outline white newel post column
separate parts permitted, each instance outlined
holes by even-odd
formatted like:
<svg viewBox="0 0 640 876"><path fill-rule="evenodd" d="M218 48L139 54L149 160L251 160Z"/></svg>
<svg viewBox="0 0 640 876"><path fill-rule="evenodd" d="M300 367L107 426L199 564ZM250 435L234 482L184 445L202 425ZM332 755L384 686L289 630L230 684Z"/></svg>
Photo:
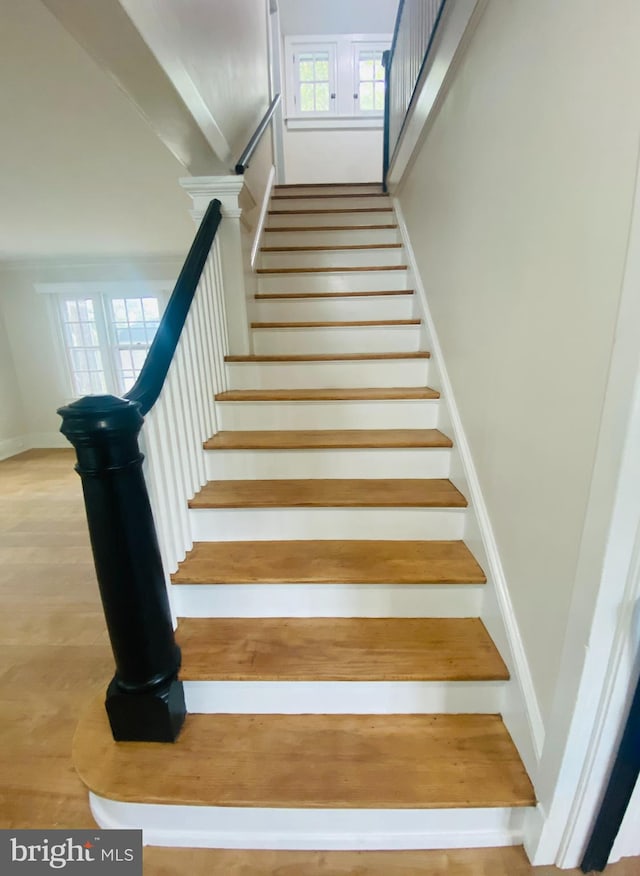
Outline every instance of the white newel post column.
<svg viewBox="0 0 640 876"><path fill-rule="evenodd" d="M190 212L196 223L200 222L211 200L217 198L221 201L222 220L217 235L219 241L229 344L229 352L236 355L245 355L250 353L250 336L244 272L241 220L242 209L239 204L239 197L244 185L243 176L215 176L182 178L179 182L193 200L193 208Z"/></svg>

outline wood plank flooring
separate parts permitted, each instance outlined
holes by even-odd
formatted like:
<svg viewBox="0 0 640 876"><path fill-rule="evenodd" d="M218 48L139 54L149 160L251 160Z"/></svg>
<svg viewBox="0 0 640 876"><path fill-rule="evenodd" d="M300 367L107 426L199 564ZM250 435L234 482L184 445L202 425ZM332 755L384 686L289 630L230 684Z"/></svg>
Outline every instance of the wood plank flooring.
<svg viewBox="0 0 640 876"><path fill-rule="evenodd" d="M184 680L363 681L491 681L509 679L508 671L480 618L179 618L178 639L183 658L181 675Z"/></svg>
<svg viewBox="0 0 640 876"><path fill-rule="evenodd" d="M388 584L414 585L427 584L475 584L487 582L484 573L473 555L462 541L390 541L346 540L259 541L197 542L171 579L175 584L305 583Z"/></svg>
<svg viewBox="0 0 640 876"><path fill-rule="evenodd" d="M113 665L99 605L84 516L79 479L73 470L73 452L64 450L31 451L0 463L0 587L4 608L3 643L0 647L0 707L2 711L0 822L1 828L94 828L85 789L71 764L71 743L78 716L87 698L105 686ZM144 876L348 876L550 876L579 876L578 871L561 871L553 867L531 868L521 847L493 849L420 852L283 852L144 848ZM610 866L605 872L611 876L640 876L640 857ZM81 608L83 621L63 635L57 625L60 609L71 615ZM82 627L95 629L95 637L90 645L76 645L74 636ZM21 618L29 619L28 630L22 635L15 627Z"/></svg>
<svg viewBox="0 0 640 876"><path fill-rule="evenodd" d="M446 507L461 508L467 506L467 499L446 479L278 479L274 480L238 480L210 481L190 500L189 507L193 509L211 508L278 507Z"/></svg>

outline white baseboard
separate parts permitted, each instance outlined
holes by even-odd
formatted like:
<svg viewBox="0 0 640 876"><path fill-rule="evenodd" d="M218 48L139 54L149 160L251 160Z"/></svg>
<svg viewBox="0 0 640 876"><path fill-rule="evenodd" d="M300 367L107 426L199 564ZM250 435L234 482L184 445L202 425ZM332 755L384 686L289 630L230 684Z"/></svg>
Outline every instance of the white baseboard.
<svg viewBox="0 0 640 876"><path fill-rule="evenodd" d="M58 432L47 432L43 433L30 433L0 441L0 460L6 459L31 449L52 449L63 448L67 449L71 446L65 437Z"/></svg>
<svg viewBox="0 0 640 876"><path fill-rule="evenodd" d="M251 252L250 263L252 270L255 268L259 250L261 245L268 208L272 192L276 177L276 168L272 165L270 169L267 183L262 203Z"/></svg>
<svg viewBox="0 0 640 876"><path fill-rule="evenodd" d="M0 440L0 460L6 459L21 453L30 448L27 436L20 436L12 438Z"/></svg>
<svg viewBox="0 0 640 876"><path fill-rule="evenodd" d="M398 199L394 197L393 201L417 297L428 336L429 348L438 378L430 383L442 391L442 403L445 407L454 444L454 452L458 454L464 483L455 484L465 491L470 504L469 512L475 522L485 557L477 557L485 567L488 579L485 603L489 610L483 618L499 648L507 646L509 653L502 652L512 674L512 680L502 715L529 772L535 776L544 744L545 729L526 653L487 508L485 504L470 448L453 392L437 333L412 247L406 223ZM490 608L493 599L503 629L496 628L496 618Z"/></svg>
<svg viewBox="0 0 640 876"><path fill-rule="evenodd" d="M421 810L407 809L274 809L121 803L89 793L91 810L98 825L106 829L143 828L143 844L160 846L278 850L412 850L492 847L521 845L526 808Z"/></svg>

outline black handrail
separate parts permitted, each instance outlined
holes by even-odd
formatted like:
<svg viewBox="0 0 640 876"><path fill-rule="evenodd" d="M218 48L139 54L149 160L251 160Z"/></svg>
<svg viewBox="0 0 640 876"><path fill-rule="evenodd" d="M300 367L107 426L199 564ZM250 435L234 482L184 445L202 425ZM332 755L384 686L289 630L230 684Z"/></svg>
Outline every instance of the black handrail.
<svg viewBox="0 0 640 876"><path fill-rule="evenodd" d="M242 154L235 166L235 174L242 175L248 167L251 158L272 118L281 98L281 93L276 94Z"/></svg>
<svg viewBox="0 0 640 876"><path fill-rule="evenodd" d="M215 198L209 205L188 254L147 355L140 373L134 385L124 398L139 404L141 415L146 415L155 403L162 389L195 293L205 263L210 251L216 232L221 220L221 202Z"/></svg>

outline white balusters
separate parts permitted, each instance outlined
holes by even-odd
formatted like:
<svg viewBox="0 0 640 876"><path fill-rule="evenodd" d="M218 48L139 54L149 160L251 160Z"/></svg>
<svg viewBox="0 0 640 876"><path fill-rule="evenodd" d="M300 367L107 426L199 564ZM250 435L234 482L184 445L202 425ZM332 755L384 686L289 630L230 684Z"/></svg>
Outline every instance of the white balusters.
<svg viewBox="0 0 640 876"><path fill-rule="evenodd" d="M216 239L207 259L166 379L158 400L146 416L141 436L145 457L145 472L163 561L168 578L192 546L188 515L188 501L206 481L203 442L216 431L214 395L226 388L224 357L228 351L228 346L218 243Z"/></svg>
<svg viewBox="0 0 640 876"><path fill-rule="evenodd" d="M443 0L405 0L389 72L390 80L390 110L389 133L390 155L392 155L399 138L401 130L422 66Z"/></svg>

